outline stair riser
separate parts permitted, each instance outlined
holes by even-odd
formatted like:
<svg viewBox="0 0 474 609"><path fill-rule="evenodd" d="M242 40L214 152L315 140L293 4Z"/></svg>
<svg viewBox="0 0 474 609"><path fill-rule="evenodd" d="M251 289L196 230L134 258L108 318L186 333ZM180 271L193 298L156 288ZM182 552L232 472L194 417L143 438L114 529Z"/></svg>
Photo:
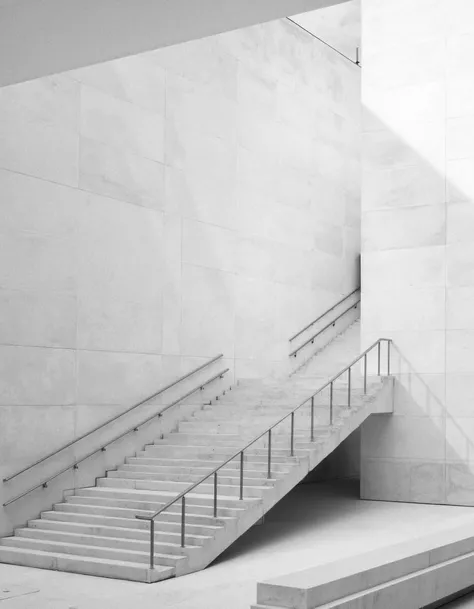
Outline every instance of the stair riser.
<svg viewBox="0 0 474 609"><path fill-rule="evenodd" d="M58 532L73 533L81 535L87 535L111 538L117 538L117 536L125 541L135 543L149 540L149 529L128 529L121 527L110 530L107 525L81 523L58 521L43 519L29 521L29 528L41 531L45 530ZM155 539L157 543L161 543L180 544L180 534L158 530L155 530ZM206 538L195 535L190 532L188 538L188 544L191 546L201 546L208 542L214 535L210 535ZM137 550L142 549L137 546Z"/></svg>
<svg viewBox="0 0 474 609"><path fill-rule="evenodd" d="M42 514L42 520L47 520L53 522L62 522L81 523L88 524L94 527L99 526L122 527L126 529L135 529L149 533L150 526L148 521L132 518L116 518L97 515L77 513L65 513L55 511ZM187 521L186 526L187 532L191 535L206 536L210 537L214 536L217 530L215 526L206 527L193 524ZM176 523L159 521L155 523L155 529L161 533L172 533L179 534L181 530L181 523Z"/></svg>
<svg viewBox="0 0 474 609"><path fill-rule="evenodd" d="M241 446L235 446L230 450L223 447L178 447L167 445L151 445L146 447L145 454L167 457L196 457L202 459L219 458L223 460L232 456L240 450ZM265 456L265 450L256 448L247 448L245 454L256 456ZM275 449L275 456L286 457L288 453L284 450Z"/></svg>
<svg viewBox="0 0 474 609"><path fill-rule="evenodd" d="M154 510L142 510L122 508L106 507L95 505L86 505L66 503L64 504L56 504L54 507L55 511L70 514L82 514L99 515L107 517L115 517L130 520L138 520L134 517L137 515L149 517L156 511ZM224 526L229 523L235 521L235 517L221 517L217 519L211 516L196 515L187 514L186 520L188 524L203 527L207 525L214 526ZM181 513L171 513L167 510L155 519L156 526L172 524L181 524Z"/></svg>
<svg viewBox="0 0 474 609"><path fill-rule="evenodd" d="M166 463L174 463L174 470L183 468L179 464L186 463L185 469L188 471L204 470L203 475L213 470L217 464L203 462L198 464L198 467L188 467L188 463L196 464L196 460L187 460L183 459L171 460L164 460L158 457L154 458L140 457L136 457L127 459L127 463L134 464L141 464L163 468L167 467ZM252 470L257 472L265 470L266 466L265 461L260 458L253 458L245 453L244 460L245 466L248 470ZM240 469L240 459L237 457L225 465L225 468ZM285 472L290 470L292 465L291 463L286 464L279 462L276 465L278 471Z"/></svg>
<svg viewBox="0 0 474 609"><path fill-rule="evenodd" d="M71 534L65 526L63 529L52 529L32 527L22 529L20 529L15 533L20 537L27 537L35 539L61 542L80 545L99 546L105 548L128 550L135 552L143 553L143 561L146 562L146 554L149 553L149 536L138 539L128 538L118 538L111 536L95 536L85 532L83 535ZM191 552L200 552L200 546L192 543L192 536L186 536L186 543L187 547L183 549L179 545L179 539L171 542L159 538L155 535L155 553L171 555L186 556ZM134 555L133 559L135 562L136 558ZM85 535L90 535L90 537L85 537Z"/></svg>
<svg viewBox="0 0 474 609"><path fill-rule="evenodd" d="M116 498L130 500L130 493L123 491L119 488L96 487L92 489L78 489L77 494L86 497L104 497L112 500ZM142 504L162 504L161 507L172 499L173 493L164 493L156 491L152 492L147 492L148 489L137 489L137 493L133 493L134 497L132 501L138 501ZM213 498L200 494L192 493L187 495L187 505L203 506L208 509L213 506ZM227 498L220 498L220 507L224 508L239 509L246 506L236 498ZM174 507L175 512L180 510L179 501L175 505L171 506L167 509Z"/></svg>
<svg viewBox="0 0 474 609"><path fill-rule="evenodd" d="M187 479L194 474L190 471L180 471L179 468L173 468L179 471L169 472L169 468L163 468L144 465L124 465L117 470L120 472L140 472L165 476L163 479L180 480L184 477ZM245 467L245 461L244 463L244 469L247 477L258 481L259 479L266 478L266 469L255 470ZM225 467L219 470L219 476L226 478L234 478L239 476L240 468L240 464L238 468L229 468ZM204 470L204 471L195 473L195 476L201 478L208 472Z"/></svg>
<svg viewBox="0 0 474 609"><path fill-rule="evenodd" d="M108 477L113 478L121 478L137 480L153 480L161 482L170 482L174 483L183 482L182 491L194 482L201 480L201 475L194 476L190 475L168 475L160 473L144 472L137 471L133 472L120 470L108 472ZM229 477L219 471L218 476L219 483L225 485L236 485L240 484L240 476ZM257 479L247 476L245 480L245 486L260 486L269 484L267 480L263 477Z"/></svg>
<svg viewBox="0 0 474 609"><path fill-rule="evenodd" d="M163 459L167 461L172 460L179 462L183 460L194 462L198 467L207 466L211 460L213 463L214 468L225 460L225 455L219 453L203 455L194 455L194 460L187 456L182 457L178 456L162 455L142 451L137 454L137 457L154 459L157 461ZM245 454L245 462L261 464L266 462L267 458L266 454L252 454L254 453L246 449ZM272 458L274 462L288 466L289 466L296 460L274 454ZM237 455L234 460L238 460L239 456ZM229 465L230 462L225 465Z"/></svg>
<svg viewBox="0 0 474 609"><path fill-rule="evenodd" d="M72 505L76 505L81 506L85 504L101 506L110 506L112 509L118 505L127 509L143 511L154 513L164 506L164 503L161 504L152 502L129 501L121 499L103 499L95 497L74 497L69 499ZM209 501L209 505L197 505L193 504L188 500L186 507L186 513L210 517L213 513L213 507ZM181 503L179 500L177 503L168 507L166 511L159 515L160 517L172 520L181 518ZM242 509L219 506L218 512L219 516L236 517L240 515Z"/></svg>
<svg viewBox="0 0 474 609"><path fill-rule="evenodd" d="M77 573L85 575L118 579L139 582L158 582L173 577L176 573L176 567L174 566L156 568L151 572L145 564L125 564L93 561L88 556L68 555L58 550L51 549L52 554L44 554L38 551L36 544L32 549L26 546L20 547L0 546L0 562L15 565L19 565L28 567Z"/></svg>
<svg viewBox="0 0 474 609"><path fill-rule="evenodd" d="M177 483L174 485L168 482L162 482L147 480L133 480L114 478L101 478L97 480L99 487L116 488L129 488L141 490L169 490L178 493L186 489L188 485ZM232 486L218 484L218 493L222 496L239 496L240 491L238 485ZM260 498L265 491L261 487L247 486L244 485L244 495L248 497ZM195 492L213 497L214 493L214 488L213 484L202 483ZM267 486L266 490L270 490L272 486Z"/></svg>
<svg viewBox="0 0 474 609"><path fill-rule="evenodd" d="M114 548L102 547L96 544L93 549L87 546L73 545L67 542L63 545L57 544L58 539L41 539L22 537L7 538L9 546L20 548L21 547L40 550L46 552L55 552L84 557L90 556L92 551L94 557L98 558L125 561L130 561L147 565L149 564L149 552L142 552L131 554L129 549ZM167 558L161 557L156 561L156 565L175 567L186 558L184 554L173 557L170 553L167 553ZM158 549L161 546L155 545L155 553L160 553Z"/></svg>

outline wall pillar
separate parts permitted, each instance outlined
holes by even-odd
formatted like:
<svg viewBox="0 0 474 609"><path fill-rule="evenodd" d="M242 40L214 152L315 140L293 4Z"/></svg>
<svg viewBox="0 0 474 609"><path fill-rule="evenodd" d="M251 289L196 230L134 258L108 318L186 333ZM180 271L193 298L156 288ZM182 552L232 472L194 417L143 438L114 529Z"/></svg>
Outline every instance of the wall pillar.
<svg viewBox="0 0 474 609"><path fill-rule="evenodd" d="M382 336L394 339L392 369L397 377L394 417L373 417L364 425L362 452L362 492L363 498L451 504L474 504L474 68L474 4L469 0L362 0L363 81L362 86L363 122L362 233L362 340L365 345Z"/></svg>

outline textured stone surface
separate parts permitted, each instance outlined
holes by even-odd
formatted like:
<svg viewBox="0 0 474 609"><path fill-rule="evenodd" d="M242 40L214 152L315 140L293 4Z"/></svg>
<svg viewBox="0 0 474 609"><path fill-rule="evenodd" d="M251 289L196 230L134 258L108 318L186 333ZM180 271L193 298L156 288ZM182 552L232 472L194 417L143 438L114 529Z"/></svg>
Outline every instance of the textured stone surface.
<svg viewBox="0 0 474 609"><path fill-rule="evenodd" d="M362 341L384 334L393 339L392 370L398 377L394 418L385 430L376 430L371 422L364 428L362 453L368 478L362 485L365 498L472 504L473 396L474 387L472 293L474 282L473 263L473 166L474 150L472 146L474 81L468 58L474 46L471 3L463 1L436 0L390 1L363 0L364 64L362 87L363 121L362 250ZM394 43L403 22L403 44ZM380 442L371 436L381 432Z"/></svg>
<svg viewBox="0 0 474 609"><path fill-rule="evenodd" d="M8 461L3 459L1 468L11 471L70 439L76 432L59 409L75 408L83 431L87 411L94 423L93 407L121 408L222 351L239 377L283 374L288 368L288 337L351 290L358 281L359 219L358 137L360 69L285 19L271 23L6 88L0 89L0 378L1 430L9 439ZM45 441L23 443L18 439L35 434ZM41 405L41 416L30 411Z"/></svg>

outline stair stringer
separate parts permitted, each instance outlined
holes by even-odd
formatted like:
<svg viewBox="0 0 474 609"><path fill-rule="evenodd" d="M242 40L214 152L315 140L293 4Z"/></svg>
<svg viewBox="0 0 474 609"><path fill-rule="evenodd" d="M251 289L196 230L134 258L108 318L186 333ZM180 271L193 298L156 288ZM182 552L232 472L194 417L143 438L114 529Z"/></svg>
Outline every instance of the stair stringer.
<svg viewBox="0 0 474 609"><path fill-rule="evenodd" d="M206 555L197 553L182 565L177 567L176 576L187 574L206 568L210 564L244 533L254 525L298 484L320 463L331 453L354 431L371 415L388 415L393 413L393 397L394 377L384 377L381 381L381 388L372 395L368 395L365 404L353 412L343 425L333 427L333 432L324 442L316 444L314 450L308 451L308 455L298 457L287 475L277 480L275 486L268 489L260 500L253 502L231 526L227 525L217 532Z"/></svg>

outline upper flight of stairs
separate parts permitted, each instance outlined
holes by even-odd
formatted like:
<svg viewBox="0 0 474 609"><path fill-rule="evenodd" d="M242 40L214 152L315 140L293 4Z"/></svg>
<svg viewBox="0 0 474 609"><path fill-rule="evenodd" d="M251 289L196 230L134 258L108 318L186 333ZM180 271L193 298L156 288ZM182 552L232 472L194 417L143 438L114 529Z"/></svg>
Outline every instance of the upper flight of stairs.
<svg viewBox="0 0 474 609"><path fill-rule="evenodd" d="M310 407L301 408L295 415L295 454L290 456L289 418L273 431L271 477L267 476L268 460L267 435L244 452L244 494L240 501L240 458L235 459L219 470L217 519L213 510L213 477L207 480L186 496L186 546L181 548L181 502L177 502L155 519L155 569L149 569L149 523L135 517L150 515L228 458L302 402L320 386L328 375L336 373L342 367L340 359L345 357L346 364L353 359L352 350L358 350L359 324L354 324L298 374L283 380L246 380L180 423L177 430L157 439L116 469L97 479L95 487L78 489L26 526L15 530L14 535L0 540L0 562L148 582L158 581L204 568L297 484L373 412L388 411L384 405L383 393L390 391L390 380L371 376L364 396L360 374L353 374L351 408L347 407L347 385L341 381L335 385L333 426L329 425L328 394L322 393L315 401L315 439L310 441Z"/></svg>

